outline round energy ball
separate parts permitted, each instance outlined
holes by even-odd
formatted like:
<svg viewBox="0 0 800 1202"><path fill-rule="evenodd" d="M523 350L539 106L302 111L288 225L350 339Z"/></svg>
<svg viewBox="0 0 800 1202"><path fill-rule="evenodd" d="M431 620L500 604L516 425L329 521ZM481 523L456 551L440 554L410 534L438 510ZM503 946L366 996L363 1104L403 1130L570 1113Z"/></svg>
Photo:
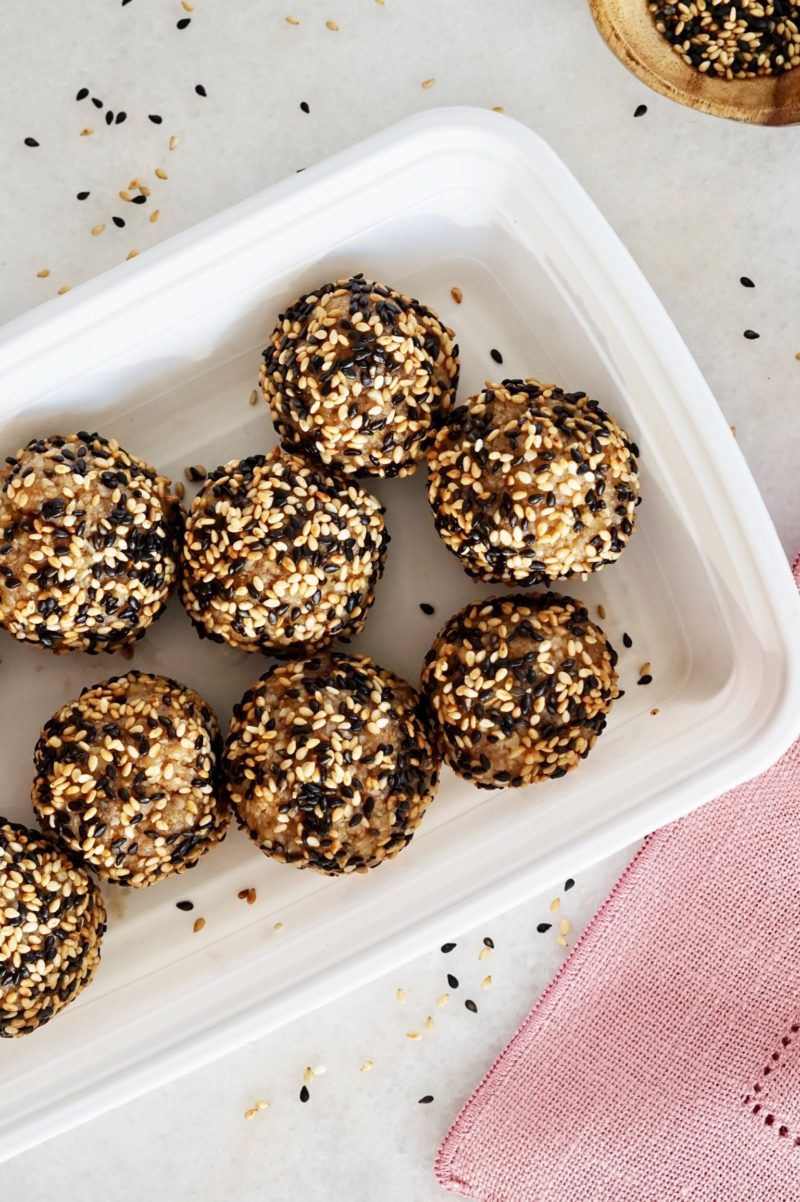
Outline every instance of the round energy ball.
<svg viewBox="0 0 800 1202"><path fill-rule="evenodd" d="M106 914L100 891L83 867L50 837L0 817L0 1037L24 1036L47 1022L90 982L100 957L101 940L106 928Z"/></svg>
<svg viewBox="0 0 800 1202"><path fill-rule="evenodd" d="M62 652L77 650L92 653L117 650L140 638L163 610L177 577L181 514L179 501L170 493L170 482L150 466L99 435L82 433L33 440L0 468L0 624L18 639Z"/></svg>
<svg viewBox="0 0 800 1202"><path fill-rule="evenodd" d="M583 392L569 393L530 378L490 385L451 414L428 453L428 495L438 532L470 576L479 581L530 585L595 571L618 559L634 529L639 498L638 448L612 417Z"/></svg>
<svg viewBox="0 0 800 1202"><path fill-rule="evenodd" d="M379 501L356 484L295 456L276 452L231 462L211 474L192 504L185 530L181 599L200 635L245 650L288 656L360 633L373 602L376 584L383 572L388 537Z"/></svg>
<svg viewBox="0 0 800 1202"><path fill-rule="evenodd" d="M394 856L408 844L434 795L438 780L438 757L427 730L420 697L411 685L365 657L326 653L276 666L252 686L235 710L223 762L230 799L241 824L263 851L273 859L330 875L365 871Z"/></svg>
<svg viewBox="0 0 800 1202"><path fill-rule="evenodd" d="M427 654L422 675L422 687L440 734L444 758L458 775L486 788L525 785L565 775L587 755L604 728L611 703L619 694L615 665L618 657L600 628L590 620L586 608L575 600L550 593L498 597L470 604L448 620Z"/></svg>
<svg viewBox="0 0 800 1202"><path fill-rule="evenodd" d="M133 671L84 690L79 699L62 707L44 726L35 749L32 802L42 827L53 832L99 876L125 886L141 887L188 868L224 836L229 814L216 789L221 742L216 718L207 703L191 689L164 677Z"/></svg>
<svg viewBox="0 0 800 1202"><path fill-rule="evenodd" d="M263 357L260 382L282 442L287 449L297 449L325 464L336 464L349 475L406 476L414 471L432 435L453 404L459 376L458 351L451 332L429 308L381 283L370 283L358 274L350 279L330 282L305 295L281 314Z"/></svg>

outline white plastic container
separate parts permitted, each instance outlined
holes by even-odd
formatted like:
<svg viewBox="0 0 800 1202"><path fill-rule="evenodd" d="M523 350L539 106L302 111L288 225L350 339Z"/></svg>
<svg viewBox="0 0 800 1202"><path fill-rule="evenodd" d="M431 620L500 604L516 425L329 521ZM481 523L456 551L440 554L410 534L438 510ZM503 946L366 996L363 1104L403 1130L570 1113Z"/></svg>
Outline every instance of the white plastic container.
<svg viewBox="0 0 800 1202"><path fill-rule="evenodd" d="M531 131L494 113L455 109L418 116L287 181L9 325L0 338L0 455L12 453L31 436L91 427L109 435L178 479L193 462L212 466L273 444L266 406L247 403L277 311L307 287L359 270L418 295L455 326L462 349L462 398L496 376L532 374L596 396L632 431L642 450L641 526L619 564L567 590L607 610L606 629L618 648L625 696L615 707L607 731L581 770L555 782L518 792L479 793L445 773L441 791L408 851L369 876L332 880L269 862L236 830L190 874L139 893L106 888L110 923L97 980L76 1004L31 1037L0 1043L0 1155L6 1156L209 1059L315 1005L596 860L765 768L786 748L800 727L800 607L780 545L735 440L676 330L624 247L554 153ZM471 583L436 536L420 476L377 484L392 535L387 572L359 648L416 682L424 653L445 617L468 600L494 591ZM52 657L4 637L0 645L0 813L28 822L32 751L41 723L84 686L129 667L118 658ZM232 705L266 666L263 659L199 641L177 601L136 651L133 666L181 678L208 698L226 726ZM652 663L652 685L636 687L641 662ZM236 899L240 888L258 889L254 907ZM184 897L196 905L191 915L174 907ZM502 370L489 357L493 346L504 354ZM191 933L196 916L207 919L202 933Z"/></svg>

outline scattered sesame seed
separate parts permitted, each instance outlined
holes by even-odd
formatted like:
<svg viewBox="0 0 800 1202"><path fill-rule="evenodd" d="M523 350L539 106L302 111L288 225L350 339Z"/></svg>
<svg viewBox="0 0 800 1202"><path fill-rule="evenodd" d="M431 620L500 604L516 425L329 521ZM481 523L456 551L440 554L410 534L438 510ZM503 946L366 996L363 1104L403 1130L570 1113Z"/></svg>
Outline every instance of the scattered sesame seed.
<svg viewBox="0 0 800 1202"><path fill-rule="evenodd" d="M473 1013L478 1013L478 1008L475 1002L471 999L466 999L464 1003L466 1009Z"/></svg>
<svg viewBox="0 0 800 1202"><path fill-rule="evenodd" d="M302 101L299 106L302 111L307 114L310 113L310 107L307 101Z"/></svg>
<svg viewBox="0 0 800 1202"><path fill-rule="evenodd" d="M191 22L191 18L186 17L178 20L175 27L179 30L183 30L187 28Z"/></svg>
<svg viewBox="0 0 800 1202"><path fill-rule="evenodd" d="M503 364L503 357L500 351L493 347L490 351L490 355L493 361L498 364Z"/></svg>
<svg viewBox="0 0 800 1202"><path fill-rule="evenodd" d="M633 641L630 635L625 631L622 636L623 645L629 649L633 646Z"/></svg>
<svg viewBox="0 0 800 1202"><path fill-rule="evenodd" d="M273 926L273 931L279 932L284 929L284 922L276 922Z"/></svg>
<svg viewBox="0 0 800 1202"><path fill-rule="evenodd" d="M598 615L601 620L606 620L607 614L605 609L603 605L599 604L597 608Z"/></svg>
<svg viewBox="0 0 800 1202"><path fill-rule="evenodd" d="M795 355L795 359L799 361L800 361L800 352L797 352Z"/></svg>
<svg viewBox="0 0 800 1202"><path fill-rule="evenodd" d="M128 253L126 257L127 260L130 260L138 256L139 252L137 249L131 249Z"/></svg>
<svg viewBox="0 0 800 1202"><path fill-rule="evenodd" d="M492 111L496 113L504 113L504 107L500 105L492 106Z"/></svg>
<svg viewBox="0 0 800 1202"><path fill-rule="evenodd" d="M87 127L80 131L80 136L83 137L90 136L94 133L93 128Z"/></svg>
<svg viewBox="0 0 800 1202"><path fill-rule="evenodd" d="M743 287L748 288L754 288L755 286L754 282L750 278L746 276L742 276L740 279L740 283Z"/></svg>
<svg viewBox="0 0 800 1202"><path fill-rule="evenodd" d="M98 236L103 233L106 227L104 223L93 226L90 233L94 236Z"/></svg>
<svg viewBox="0 0 800 1202"><path fill-rule="evenodd" d="M311 1083L315 1075L313 1068L309 1065L305 1070L303 1077L304 1083L309 1084Z"/></svg>
<svg viewBox="0 0 800 1202"><path fill-rule="evenodd" d="M550 909L551 913L555 913L559 910L561 902L558 896L551 901L550 905Z"/></svg>
<svg viewBox="0 0 800 1202"><path fill-rule="evenodd" d="M442 945L440 949L442 953L447 954L451 953L455 949L457 945L455 942L449 942Z"/></svg>
<svg viewBox="0 0 800 1202"><path fill-rule="evenodd" d="M154 124L158 125L162 124L163 120L162 116L158 114L149 114L148 119Z"/></svg>
<svg viewBox="0 0 800 1202"><path fill-rule="evenodd" d="M564 892L568 891L574 887L575 883L574 878L567 878L564 885Z"/></svg>
<svg viewBox="0 0 800 1202"><path fill-rule="evenodd" d="M190 12L194 12L194 5L188 0L181 0L181 5L185 11Z"/></svg>
<svg viewBox="0 0 800 1202"><path fill-rule="evenodd" d="M760 334L755 331L751 329L746 329L744 332L744 338L748 340L754 340L760 338Z"/></svg>
<svg viewBox="0 0 800 1202"><path fill-rule="evenodd" d="M90 195L90 191L82 191L77 194L76 198L80 201L86 200Z"/></svg>
<svg viewBox="0 0 800 1202"><path fill-rule="evenodd" d="M139 195L131 197L131 203L139 205L145 204L147 200L147 196L143 193L139 194Z"/></svg>
<svg viewBox="0 0 800 1202"><path fill-rule="evenodd" d="M423 1039L421 1033L414 1031L410 1032L407 1032L406 1036L409 1040L416 1041Z"/></svg>
<svg viewBox="0 0 800 1202"><path fill-rule="evenodd" d="M565 936L559 933L556 937L556 942L559 946L566 947L568 946L568 942Z"/></svg>
<svg viewBox="0 0 800 1202"><path fill-rule="evenodd" d="M247 890L246 896L246 900L248 905L252 905L256 903L257 897L257 893L255 888L251 888Z"/></svg>
<svg viewBox="0 0 800 1202"><path fill-rule="evenodd" d="M428 1032L432 1031L435 1027L435 1022L432 1016L428 1016L425 1021L424 1025L424 1029Z"/></svg>
<svg viewBox="0 0 800 1202"><path fill-rule="evenodd" d="M545 933L551 929L552 924L545 922L540 922L536 928L537 932L541 934Z"/></svg>
<svg viewBox="0 0 800 1202"><path fill-rule="evenodd" d="M404 989L398 986L395 993L396 1001L401 1004L405 1003L407 999L406 993Z"/></svg>
<svg viewBox="0 0 800 1202"><path fill-rule="evenodd" d="M66 284L61 286L58 290L58 295L62 295L68 292L71 288L71 286Z"/></svg>
<svg viewBox="0 0 800 1202"><path fill-rule="evenodd" d="M487 989L491 987L493 982L493 979L491 975L487 975L482 981L482 988Z"/></svg>
<svg viewBox="0 0 800 1202"><path fill-rule="evenodd" d="M123 123L127 118L127 113L124 111L120 111L116 114L115 123L118 125Z"/></svg>
<svg viewBox="0 0 800 1202"><path fill-rule="evenodd" d="M37 272L37 278L45 278L49 277L50 273L50 269L44 268Z"/></svg>
<svg viewBox="0 0 800 1202"><path fill-rule="evenodd" d="M429 616L434 614L435 610L434 606L426 602L422 602L419 606L420 610L425 614Z"/></svg>
<svg viewBox="0 0 800 1202"><path fill-rule="evenodd" d="M333 20L327 20L325 23L327 29L331 31L338 32L339 28L338 24Z"/></svg>
<svg viewBox="0 0 800 1202"><path fill-rule="evenodd" d="M459 988L459 979L454 975L448 972L447 977L447 982L451 989L455 989Z"/></svg>
<svg viewBox="0 0 800 1202"><path fill-rule="evenodd" d="M83 86L77 93L75 97L75 101L81 101L86 98L89 94L89 90Z"/></svg>
<svg viewBox="0 0 800 1202"><path fill-rule="evenodd" d="M40 143L34 138L30 136L24 138L24 144L29 147L39 147Z"/></svg>
<svg viewBox="0 0 800 1202"><path fill-rule="evenodd" d="M425 1095L418 1099L419 1104L431 1104L434 1100L434 1095Z"/></svg>
<svg viewBox="0 0 800 1202"><path fill-rule="evenodd" d="M657 707L654 708L650 710L650 715L653 716L658 716L660 713L660 709Z"/></svg>
<svg viewBox="0 0 800 1202"><path fill-rule="evenodd" d="M206 920L202 917L198 917L194 922L193 927L193 933L199 933L204 928L206 924Z"/></svg>
<svg viewBox="0 0 800 1202"><path fill-rule="evenodd" d="M149 221L154 224L159 218L160 214L160 210L156 209L151 212L149 216Z"/></svg>
<svg viewBox="0 0 800 1202"><path fill-rule="evenodd" d="M737 436L737 430L736 425L731 425L730 429L733 436L735 439Z"/></svg>
<svg viewBox="0 0 800 1202"><path fill-rule="evenodd" d="M480 961L484 960L490 956L493 950L489 947L482 947L478 954L478 958Z"/></svg>
<svg viewBox="0 0 800 1202"><path fill-rule="evenodd" d="M253 389L250 394L249 399L249 405L254 406L258 403L259 399L259 394L257 390Z"/></svg>
<svg viewBox="0 0 800 1202"><path fill-rule="evenodd" d="M370 1072L374 1066L374 1062L371 1060L366 1060L361 1063L359 1071L362 1073Z"/></svg>
<svg viewBox="0 0 800 1202"><path fill-rule="evenodd" d="M207 477L207 472L204 466L198 464L189 466L184 469L184 474L187 480L194 483L204 481Z"/></svg>
<svg viewBox="0 0 800 1202"><path fill-rule="evenodd" d="M633 116L636 118L639 118L647 113L648 109L646 104L641 103L635 108Z"/></svg>
<svg viewBox="0 0 800 1202"><path fill-rule="evenodd" d="M114 224L118 228L125 228L125 223L124 219L116 215L111 217Z"/></svg>
<svg viewBox="0 0 800 1202"><path fill-rule="evenodd" d="M453 286L450 291L451 291L451 296L453 300L456 304L461 304L463 299L463 294L460 288Z"/></svg>
<svg viewBox="0 0 800 1202"><path fill-rule="evenodd" d="M436 1003L437 1007L441 1008L445 1006L449 1000L449 994L445 993L437 996Z"/></svg>
<svg viewBox="0 0 800 1202"><path fill-rule="evenodd" d="M92 104L98 109L103 109L103 103L101 99L93 97L92 100Z"/></svg>
<svg viewBox="0 0 800 1202"><path fill-rule="evenodd" d="M639 675L642 676L650 672L651 665L649 661L647 661L640 666L639 671Z"/></svg>
<svg viewBox="0 0 800 1202"><path fill-rule="evenodd" d="M301 1088L299 1096L301 1103L306 1103L309 1101L310 1095L309 1091L305 1083Z"/></svg>
<svg viewBox="0 0 800 1202"><path fill-rule="evenodd" d="M161 180L167 180L168 176L167 172L163 168L157 167L154 172L155 176Z"/></svg>
<svg viewBox="0 0 800 1202"><path fill-rule="evenodd" d="M569 919L564 918L560 921L559 926L560 933L564 935L568 934L571 928L571 924Z"/></svg>
<svg viewBox="0 0 800 1202"><path fill-rule="evenodd" d="M195 87L196 94L202 97L207 97L207 91L204 85L198 83Z"/></svg>
<svg viewBox="0 0 800 1202"><path fill-rule="evenodd" d="M179 140L176 135L172 135L169 140L168 146L169 150L174 150L178 145Z"/></svg>
<svg viewBox="0 0 800 1202"><path fill-rule="evenodd" d="M649 685L652 681L653 677L649 674L645 674L640 677L637 682L638 685Z"/></svg>
<svg viewBox="0 0 800 1202"><path fill-rule="evenodd" d="M182 911L186 912L190 912L194 907L194 903L189 900L181 900L176 903L176 908Z"/></svg>
<svg viewBox="0 0 800 1202"><path fill-rule="evenodd" d="M244 1112L244 1118L247 1120L251 1120L256 1114L265 1109L270 1107L270 1103L267 1101L262 1099L257 1101L251 1108Z"/></svg>
<svg viewBox="0 0 800 1202"><path fill-rule="evenodd" d="M285 16L285 22L293 26L298 26L300 23L299 19L293 16Z"/></svg>
<svg viewBox="0 0 800 1202"><path fill-rule="evenodd" d="M435 82L436 82L435 78L429 78L422 81L421 84L422 89L427 90L434 86Z"/></svg>

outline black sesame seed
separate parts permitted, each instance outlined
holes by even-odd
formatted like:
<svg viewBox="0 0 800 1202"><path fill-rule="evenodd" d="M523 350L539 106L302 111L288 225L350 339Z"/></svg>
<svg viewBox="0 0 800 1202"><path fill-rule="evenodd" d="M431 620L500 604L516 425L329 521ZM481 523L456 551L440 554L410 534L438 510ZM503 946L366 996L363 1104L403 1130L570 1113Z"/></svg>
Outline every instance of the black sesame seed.
<svg viewBox="0 0 800 1202"><path fill-rule="evenodd" d="M176 907L180 910L186 912L193 910L194 906L193 902L187 900L183 900L176 903Z"/></svg>
<svg viewBox="0 0 800 1202"><path fill-rule="evenodd" d="M441 945L441 952L447 954L451 952L456 948L457 944L454 942L449 942Z"/></svg>
<svg viewBox="0 0 800 1202"><path fill-rule="evenodd" d="M568 878L565 883L564 888L565 892L573 888L575 884L574 878Z"/></svg>
<svg viewBox="0 0 800 1202"><path fill-rule="evenodd" d="M41 144L34 138L29 136L24 139L24 144L29 147L37 147Z"/></svg>
<svg viewBox="0 0 800 1202"><path fill-rule="evenodd" d="M434 606L427 602L423 602L418 606L424 614L429 615L433 615L435 612Z"/></svg>
<svg viewBox="0 0 800 1202"><path fill-rule="evenodd" d="M162 123L163 119L159 114L149 114L148 119L153 123L159 125Z"/></svg>
<svg viewBox="0 0 800 1202"><path fill-rule="evenodd" d="M483 944L487 947L492 949L496 946L491 938L487 936L483 938Z"/></svg>
<svg viewBox="0 0 800 1202"><path fill-rule="evenodd" d="M547 922L540 922L536 928L537 932L541 934L545 933L551 929L552 924Z"/></svg>
<svg viewBox="0 0 800 1202"><path fill-rule="evenodd" d="M75 97L76 101L80 101L84 99L89 96L89 90L83 86L77 93Z"/></svg>
<svg viewBox="0 0 800 1202"><path fill-rule="evenodd" d="M640 685L648 685L652 682L653 678L651 674L648 673L643 675L638 679L637 684Z"/></svg>
<svg viewBox="0 0 800 1202"><path fill-rule="evenodd" d="M498 364L503 364L503 357L499 350L493 347L490 351L490 355L494 362Z"/></svg>
<svg viewBox="0 0 800 1202"><path fill-rule="evenodd" d="M310 113L310 106L306 101L302 101L299 106L301 110L305 113Z"/></svg>
<svg viewBox="0 0 800 1202"><path fill-rule="evenodd" d="M103 102L101 99L93 97L92 102L95 107L99 109L103 108Z"/></svg>
<svg viewBox="0 0 800 1202"><path fill-rule="evenodd" d="M109 109L105 115L105 120L107 125L111 125L114 120L114 115L113 111Z"/></svg>
<svg viewBox="0 0 800 1202"><path fill-rule="evenodd" d="M755 286L754 282L750 278L746 276L742 276L740 279L740 284L746 288L754 288Z"/></svg>
<svg viewBox="0 0 800 1202"><path fill-rule="evenodd" d="M451 974L447 974L447 981L450 988L455 989L459 987L459 983L458 978Z"/></svg>
<svg viewBox="0 0 800 1202"><path fill-rule="evenodd" d="M207 97L207 92L205 87L201 84L197 84L195 87L195 93L202 97Z"/></svg>
<svg viewBox="0 0 800 1202"><path fill-rule="evenodd" d="M300 1091L299 1097L301 1102L304 1103L308 1102L310 1097L309 1091L306 1085L303 1085Z"/></svg>
<svg viewBox="0 0 800 1202"><path fill-rule="evenodd" d="M115 123L118 124L122 124L127 118L127 114L125 111L121 111L116 114Z"/></svg>
<svg viewBox="0 0 800 1202"><path fill-rule="evenodd" d="M116 216L112 216L112 220L115 225L119 228L125 228L125 221L120 217Z"/></svg>
<svg viewBox="0 0 800 1202"><path fill-rule="evenodd" d="M622 636L623 645L627 648L631 648L633 645L633 641L630 635L625 632Z"/></svg>
<svg viewBox="0 0 800 1202"><path fill-rule="evenodd" d="M751 329L744 330L744 335L745 339L752 340L758 339L761 336L757 332Z"/></svg>
<svg viewBox="0 0 800 1202"><path fill-rule="evenodd" d="M83 191L78 193L76 198L80 201L87 199L90 195L90 191Z"/></svg>
<svg viewBox="0 0 800 1202"><path fill-rule="evenodd" d="M182 30L188 27L191 22L191 18L182 18L176 23L176 27L178 30Z"/></svg>
<svg viewBox="0 0 800 1202"><path fill-rule="evenodd" d="M140 194L132 197L132 203L139 205L146 203L147 199L145 195Z"/></svg>
<svg viewBox="0 0 800 1202"><path fill-rule="evenodd" d="M636 119L646 114L648 110L646 104L640 103L635 109L633 114Z"/></svg>
<svg viewBox="0 0 800 1202"><path fill-rule="evenodd" d="M471 999L466 999L464 1003L465 1007L472 1013L478 1013L478 1008L475 1002Z"/></svg>
<svg viewBox="0 0 800 1202"><path fill-rule="evenodd" d="M433 1103L434 1099L433 1095L425 1095L417 1100L419 1104L428 1104Z"/></svg>

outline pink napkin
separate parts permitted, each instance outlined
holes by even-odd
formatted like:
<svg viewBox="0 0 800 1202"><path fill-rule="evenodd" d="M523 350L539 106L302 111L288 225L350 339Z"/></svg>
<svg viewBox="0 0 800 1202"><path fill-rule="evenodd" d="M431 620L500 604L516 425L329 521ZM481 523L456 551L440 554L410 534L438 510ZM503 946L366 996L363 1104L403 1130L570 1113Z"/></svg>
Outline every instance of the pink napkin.
<svg viewBox="0 0 800 1202"><path fill-rule="evenodd" d="M626 870L562 969L464 1108L439 1149L436 1168L440 1183L456 1193L490 1202L794 1202L800 1201L800 740L771 770L651 836ZM800 587L800 557L793 568Z"/></svg>

